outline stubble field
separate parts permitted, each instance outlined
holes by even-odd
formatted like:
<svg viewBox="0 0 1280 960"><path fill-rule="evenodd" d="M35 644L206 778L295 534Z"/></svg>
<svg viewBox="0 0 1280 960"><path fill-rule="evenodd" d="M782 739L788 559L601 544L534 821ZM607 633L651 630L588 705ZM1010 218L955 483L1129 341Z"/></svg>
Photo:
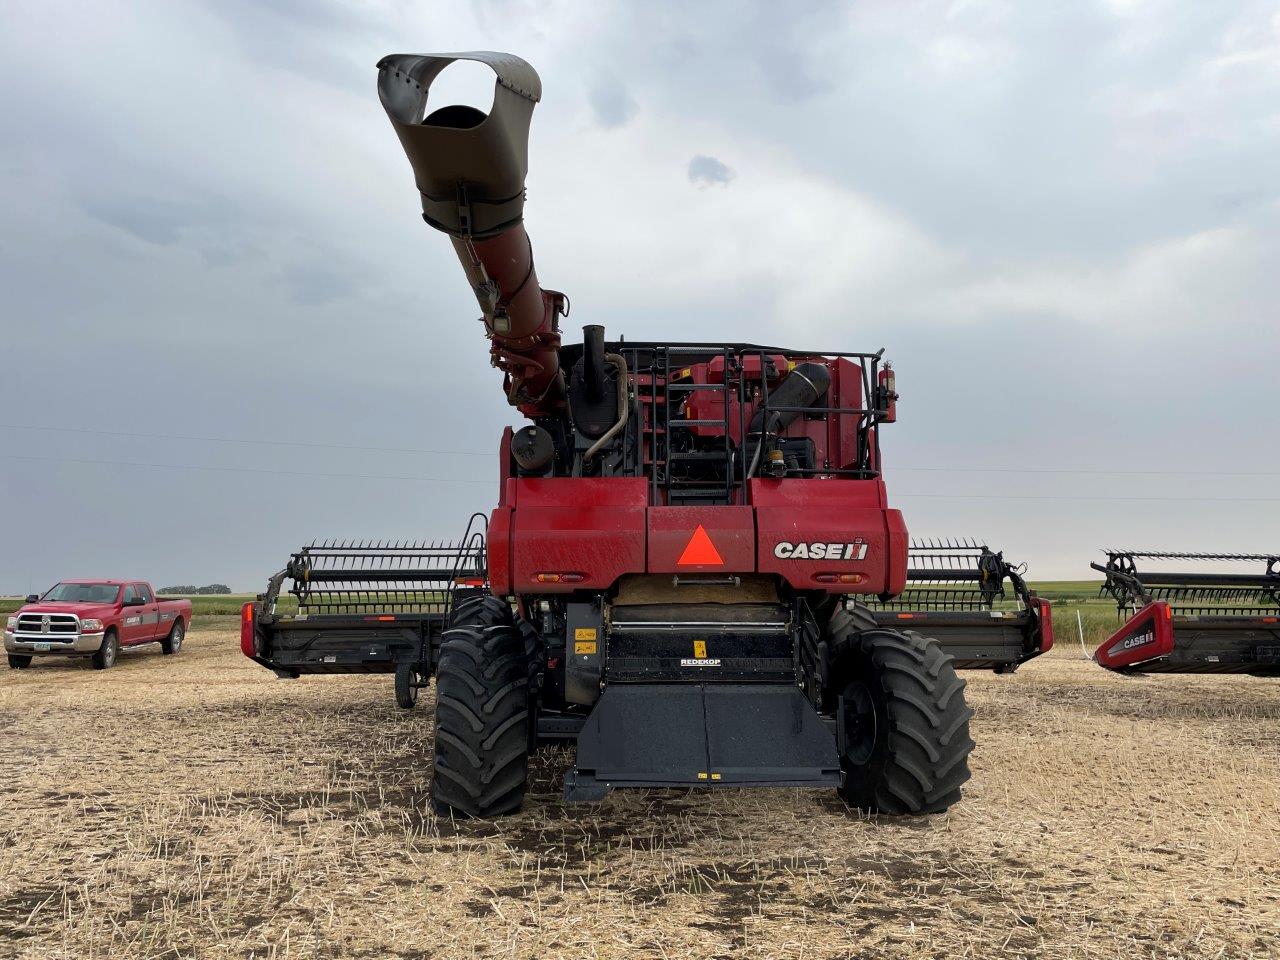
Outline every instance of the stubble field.
<svg viewBox="0 0 1280 960"><path fill-rule="evenodd" d="M0 957L655 957L947 957L1280 957L1280 683L1250 678L1121 678L1085 663L1071 639L1012 677L970 674L975 774L962 803L945 817L900 820L859 818L826 793L781 791L617 793L597 807L567 807L558 798L568 750L539 753L526 812L496 824L442 821L429 812L430 697L409 714L393 707L389 677L276 679L239 655L234 627L216 619L196 623L177 659L145 647L103 674L78 661L47 660L26 671L0 670Z"/></svg>

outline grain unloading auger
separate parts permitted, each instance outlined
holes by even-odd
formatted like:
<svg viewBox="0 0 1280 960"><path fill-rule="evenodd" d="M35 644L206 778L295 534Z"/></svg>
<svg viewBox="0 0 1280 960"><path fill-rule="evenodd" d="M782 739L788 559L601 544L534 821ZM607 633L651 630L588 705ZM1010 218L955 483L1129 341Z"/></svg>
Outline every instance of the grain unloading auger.
<svg viewBox="0 0 1280 960"><path fill-rule="evenodd" d="M887 600L872 599L867 603L880 624L923 631L938 641L952 658L956 669L990 669L998 673L1012 673L1019 665L1051 649L1054 638L1050 603L1032 593L1023 577L1024 567L1008 563L1002 554L972 540L913 540L909 550L906 586L898 596Z"/></svg>
<svg viewBox="0 0 1280 960"><path fill-rule="evenodd" d="M1107 563L1090 565L1107 576L1100 593L1114 598L1125 623L1094 652L1094 661L1111 670L1135 673L1230 673L1280 677L1280 554L1195 553L1107 550ZM1221 569L1228 564L1236 565L1234 570Z"/></svg>
<svg viewBox="0 0 1280 960"><path fill-rule="evenodd" d="M861 598L898 595L906 578L908 537L900 512L890 508L881 471L879 428L895 419L895 378L879 354L804 350L739 343L608 342L601 326L586 326L582 344L562 345L559 324L568 300L539 284L522 219L529 121L542 87L532 67L510 54L478 53L385 57L379 64L378 93L412 167L426 223L448 235L480 306L492 364L503 371L505 398L533 422L501 437L500 499L487 524L487 589L454 600L436 657L434 802L439 811L487 817L518 810L523 800L530 752L548 741L576 741L576 764L564 779L567 799L601 799L614 786L802 786L835 788L855 807L887 814L943 811L959 798L971 748L963 683L937 641L878 622ZM459 58L487 64L497 76L490 110L431 102L433 80Z"/></svg>

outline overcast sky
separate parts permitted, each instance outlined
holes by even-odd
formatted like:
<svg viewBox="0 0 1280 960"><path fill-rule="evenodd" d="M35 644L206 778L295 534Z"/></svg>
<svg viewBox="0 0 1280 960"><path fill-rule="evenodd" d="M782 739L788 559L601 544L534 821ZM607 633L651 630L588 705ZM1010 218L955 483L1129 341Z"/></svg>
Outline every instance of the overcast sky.
<svg viewBox="0 0 1280 960"><path fill-rule="evenodd" d="M541 72L545 96L534 115L526 216L543 282L572 295L571 331L591 321L632 339L732 339L827 350L885 349L899 371L900 419L884 436L890 491L914 534L984 538L1044 578L1082 578L1101 546L1280 551L1280 331L1280 6L1274 3L1071 2L833 3L256 2L32 3L0 6L0 77L7 92L0 142L3 371L0 375L0 593L42 589L60 577L105 575L258 589L298 546L315 537L448 538L496 500L497 435L510 422L463 277L446 240L423 226L409 169L375 95L375 63L383 53L489 49L517 52ZM457 90L474 94L475 76L459 70Z"/></svg>

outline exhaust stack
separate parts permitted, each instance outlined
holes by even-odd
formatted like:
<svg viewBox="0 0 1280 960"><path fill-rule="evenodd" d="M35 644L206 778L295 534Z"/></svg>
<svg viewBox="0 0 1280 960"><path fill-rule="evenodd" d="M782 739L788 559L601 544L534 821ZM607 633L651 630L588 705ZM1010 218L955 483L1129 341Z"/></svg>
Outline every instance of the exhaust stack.
<svg viewBox="0 0 1280 960"><path fill-rule="evenodd" d="M505 371L507 399L529 417L554 413L564 405L564 379L559 364L559 317L567 313L567 298L561 293L540 288L535 272L530 241L523 225L529 129L533 108L542 95L538 73L524 60L504 53L469 52L425 55L390 54L379 62L378 94L411 165L427 224L449 235L482 310L494 365ZM429 111L430 86L444 69L458 60L481 62L496 74L494 104L488 114L471 106L445 104Z"/></svg>

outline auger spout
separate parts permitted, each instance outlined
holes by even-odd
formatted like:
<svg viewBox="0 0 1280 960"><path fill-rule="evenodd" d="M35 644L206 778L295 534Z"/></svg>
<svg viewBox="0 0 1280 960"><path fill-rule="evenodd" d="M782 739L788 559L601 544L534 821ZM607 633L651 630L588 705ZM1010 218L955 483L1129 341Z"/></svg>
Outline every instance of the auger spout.
<svg viewBox="0 0 1280 960"><path fill-rule="evenodd" d="M559 361L559 317L567 313L567 297L538 285L531 244L523 225L529 127L533 109L542 94L538 73L521 58L493 51L420 55L392 54L379 61L378 94L412 167L422 202L424 221L448 235L481 307L494 365L505 371L507 399L529 417L555 413L564 406L565 384ZM489 114L466 105L442 105L428 113L430 87L441 71L459 59L487 64L496 74L494 102Z"/></svg>

